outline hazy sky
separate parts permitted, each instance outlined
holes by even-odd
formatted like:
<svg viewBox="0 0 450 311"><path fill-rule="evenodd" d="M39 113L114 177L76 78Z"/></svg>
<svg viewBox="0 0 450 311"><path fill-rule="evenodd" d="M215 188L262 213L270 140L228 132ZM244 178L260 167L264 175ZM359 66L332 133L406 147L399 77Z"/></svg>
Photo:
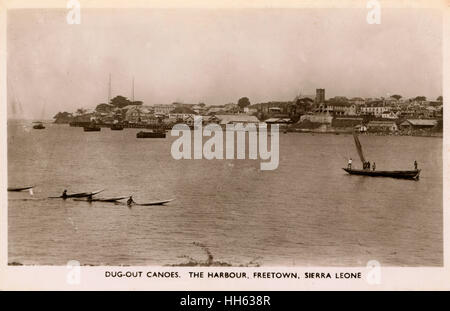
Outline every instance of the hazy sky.
<svg viewBox="0 0 450 311"><path fill-rule="evenodd" d="M326 88L326 98L338 95L372 97L400 94L406 97L423 95L433 99L442 94L442 21L440 12L431 10L382 9L380 26L366 23L366 9L223 9L219 10L205 9L149 9L111 10L81 9L81 25L66 24L66 10L42 10L8 10L7 42L8 46L8 116L41 119L50 118L59 111L74 111L79 107L92 108L108 99L108 74L112 74L112 94L131 97L132 77L135 76L135 99L148 104L167 104L177 101L215 105L236 102L240 97L247 96L252 103L274 100L291 100L299 93L314 94L316 88Z"/></svg>

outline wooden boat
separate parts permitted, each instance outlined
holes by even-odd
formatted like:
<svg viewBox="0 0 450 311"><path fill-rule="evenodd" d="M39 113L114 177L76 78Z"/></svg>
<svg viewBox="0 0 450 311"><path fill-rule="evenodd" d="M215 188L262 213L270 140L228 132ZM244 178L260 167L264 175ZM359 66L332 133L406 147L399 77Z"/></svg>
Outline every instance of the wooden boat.
<svg viewBox="0 0 450 311"><path fill-rule="evenodd" d="M35 187L33 186L26 186L24 187L9 187L8 186L7 191L14 192L18 192L31 189Z"/></svg>
<svg viewBox="0 0 450 311"><path fill-rule="evenodd" d="M359 175L377 177L387 177L405 179L411 179L415 180L419 179L420 172L421 170L420 169L416 170L404 171L379 171L375 170L375 171L369 169L363 170L359 169L355 169L343 168L347 173L354 175Z"/></svg>
<svg viewBox="0 0 450 311"><path fill-rule="evenodd" d="M121 125L119 124L114 124L111 126L111 130L117 130L115 131L122 130L125 128Z"/></svg>
<svg viewBox="0 0 450 311"><path fill-rule="evenodd" d="M170 199L168 200L156 201L145 203L133 203L133 205L144 206L160 205L164 205L164 204L172 201L175 199Z"/></svg>
<svg viewBox="0 0 450 311"><path fill-rule="evenodd" d="M84 132L92 132L101 131L101 128L97 126L93 125L89 125L91 126L84 126L83 128Z"/></svg>
<svg viewBox="0 0 450 311"><path fill-rule="evenodd" d="M92 200L84 199L74 199L74 201L78 201L95 202L116 202L130 197L128 196L123 196L123 197L105 198L93 198Z"/></svg>
<svg viewBox="0 0 450 311"><path fill-rule="evenodd" d="M136 137L139 138L166 138L166 134L165 131L161 131L159 130L157 131L141 131L137 133Z"/></svg>
<svg viewBox="0 0 450 311"><path fill-rule="evenodd" d="M421 169L407 170L384 171L380 171L368 169L363 169L343 168L343 170L352 175L357 175L375 177L388 177L392 178L405 179L418 180L420 175ZM354 131L353 135L358 154L362 163L366 163L360 142L358 137Z"/></svg>
<svg viewBox="0 0 450 311"><path fill-rule="evenodd" d="M35 125L33 125L33 129L45 129L45 126L41 123L43 122L35 122L34 121Z"/></svg>
<svg viewBox="0 0 450 311"><path fill-rule="evenodd" d="M51 198L64 198L62 199L69 198L78 198L87 197L92 195L92 196L97 194L105 190L103 189L104 190L99 190L91 192L83 192L70 194L66 194L65 198L63 195L62 195L54 197L48 197Z"/></svg>

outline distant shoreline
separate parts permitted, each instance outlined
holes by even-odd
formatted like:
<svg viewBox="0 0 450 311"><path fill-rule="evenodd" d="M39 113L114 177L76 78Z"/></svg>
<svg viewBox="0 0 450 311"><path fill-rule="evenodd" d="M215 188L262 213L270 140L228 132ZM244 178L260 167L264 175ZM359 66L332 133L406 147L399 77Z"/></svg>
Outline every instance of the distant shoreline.
<svg viewBox="0 0 450 311"><path fill-rule="evenodd" d="M280 134L287 133L308 134L333 135L352 135L352 132L348 130L338 130L318 131L310 129L287 128L285 129L280 129ZM443 132L439 132L423 134L408 134L376 132L365 132L363 133L359 133L359 135L364 136L393 136L400 137L398 136L420 137L439 138L443 138ZM66 123L56 123L51 120L43 120L42 123L46 124L50 124L60 126L71 126ZM14 119L10 118L6 121L21 122L32 122L37 120L29 119ZM129 127L125 126L125 128L132 128L137 129L146 127ZM107 127L106 125L102 127Z"/></svg>

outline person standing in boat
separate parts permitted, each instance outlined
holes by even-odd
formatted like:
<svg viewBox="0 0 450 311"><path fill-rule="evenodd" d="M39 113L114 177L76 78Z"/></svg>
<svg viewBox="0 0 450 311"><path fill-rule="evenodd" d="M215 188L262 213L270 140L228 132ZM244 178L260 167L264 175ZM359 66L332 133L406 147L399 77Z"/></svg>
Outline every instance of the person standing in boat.
<svg viewBox="0 0 450 311"><path fill-rule="evenodd" d="M372 167L373 171L375 171L376 167L376 165L374 161Z"/></svg>
<svg viewBox="0 0 450 311"><path fill-rule="evenodd" d="M415 159L414 164L415 170L419 169L418 168L418 164L416 160Z"/></svg>
<svg viewBox="0 0 450 311"><path fill-rule="evenodd" d="M348 169L351 169L352 167L352 159L351 157L348 161Z"/></svg>

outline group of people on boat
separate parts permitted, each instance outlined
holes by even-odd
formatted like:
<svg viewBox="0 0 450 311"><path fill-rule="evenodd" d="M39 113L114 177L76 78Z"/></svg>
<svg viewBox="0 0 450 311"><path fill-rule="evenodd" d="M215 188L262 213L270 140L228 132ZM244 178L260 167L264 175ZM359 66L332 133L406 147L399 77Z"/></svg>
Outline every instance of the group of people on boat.
<svg viewBox="0 0 450 311"><path fill-rule="evenodd" d="M375 171L376 167L376 163L374 161L372 165L371 165L370 161L367 161L363 163L363 169L366 170L370 170L372 166L372 170ZM352 169L352 158L350 158L348 162L348 166L347 167L348 169ZM418 170L418 164L416 160L414 162L414 169L417 170Z"/></svg>
<svg viewBox="0 0 450 311"><path fill-rule="evenodd" d="M374 172L376 168L376 164L377 163L373 162L373 165L371 165L370 161L367 161L363 163L363 169L366 170L370 170L372 166L372 168ZM348 162L348 167L346 168L351 169L352 169L352 158L350 158Z"/></svg>
<svg viewBox="0 0 450 311"><path fill-rule="evenodd" d="M127 201L127 205L130 206L135 203L136 203L133 199L131 195ZM63 199L67 199L68 197L67 193L67 189L65 189L62 194L61 196ZM90 202L94 201L93 200L93 194L89 194L87 197L87 201Z"/></svg>
<svg viewBox="0 0 450 311"><path fill-rule="evenodd" d="M375 162L373 162L373 165L371 165L370 161L366 161L363 165L363 169L368 170L370 170L372 166L372 171L373 170L374 172L376 168L376 166Z"/></svg>

